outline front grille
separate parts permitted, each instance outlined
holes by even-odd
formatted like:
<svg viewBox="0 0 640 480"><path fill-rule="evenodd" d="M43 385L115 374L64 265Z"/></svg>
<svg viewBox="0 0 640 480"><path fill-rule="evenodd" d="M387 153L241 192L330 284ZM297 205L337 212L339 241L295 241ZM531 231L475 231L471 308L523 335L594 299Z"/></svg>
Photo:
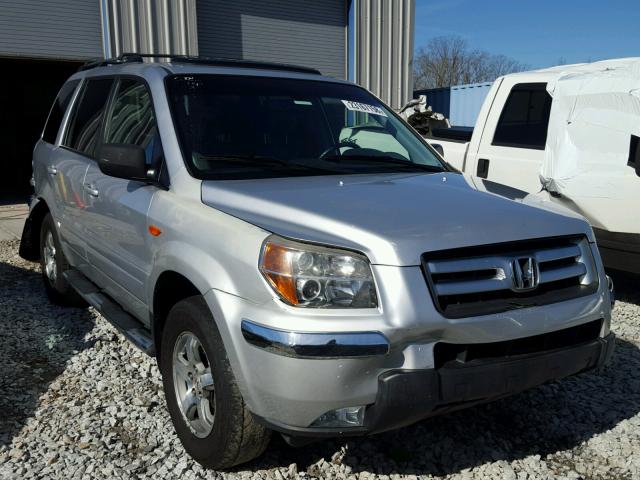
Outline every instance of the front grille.
<svg viewBox="0 0 640 480"><path fill-rule="evenodd" d="M422 267L436 307L444 316L451 318L484 315L567 300L591 294L598 290L598 277L588 241L584 236L574 236L505 243L425 253L422 257Z"/></svg>

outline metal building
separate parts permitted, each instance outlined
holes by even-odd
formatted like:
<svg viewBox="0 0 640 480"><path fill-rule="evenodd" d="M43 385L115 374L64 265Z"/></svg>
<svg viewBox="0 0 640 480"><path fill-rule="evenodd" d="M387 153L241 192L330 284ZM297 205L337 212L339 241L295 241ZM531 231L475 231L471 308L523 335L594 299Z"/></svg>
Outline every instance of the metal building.
<svg viewBox="0 0 640 480"><path fill-rule="evenodd" d="M0 0L0 67L11 74L0 77L0 140L9 147L9 155L3 156L3 172L11 172L0 177L0 195L12 188L23 191L29 180L31 149L39 135L49 107L61 83L86 59L94 57L112 57L124 52L167 53L273 61L311 66L330 76L349 79L365 86L394 108L399 108L411 97L414 24L414 0L268 0L57 0Z"/></svg>

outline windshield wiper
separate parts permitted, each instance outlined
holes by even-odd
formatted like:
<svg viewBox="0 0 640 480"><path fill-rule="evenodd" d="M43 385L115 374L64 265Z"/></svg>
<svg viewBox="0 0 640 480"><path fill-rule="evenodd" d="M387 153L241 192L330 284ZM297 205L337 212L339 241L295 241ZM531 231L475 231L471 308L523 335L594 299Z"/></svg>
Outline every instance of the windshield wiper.
<svg viewBox="0 0 640 480"><path fill-rule="evenodd" d="M278 165L287 166L288 162L274 157L250 155L210 155L198 154L201 160L218 162L223 163L237 163L262 166L265 165Z"/></svg>
<svg viewBox="0 0 640 480"><path fill-rule="evenodd" d="M383 156L373 155L335 155L325 157L323 160L334 163L348 163L352 162L363 163L369 162L379 164L387 164L391 166L398 166L408 168L413 168L436 173L446 171L443 167L439 166L422 164L415 163L407 160L403 160L387 155Z"/></svg>
<svg viewBox="0 0 640 480"><path fill-rule="evenodd" d="M288 168L310 170L331 173L336 173L336 171L315 166L288 161L274 157L257 155L202 155L201 153L200 158L206 161L219 162L222 164L240 164L252 166L263 167L272 166Z"/></svg>

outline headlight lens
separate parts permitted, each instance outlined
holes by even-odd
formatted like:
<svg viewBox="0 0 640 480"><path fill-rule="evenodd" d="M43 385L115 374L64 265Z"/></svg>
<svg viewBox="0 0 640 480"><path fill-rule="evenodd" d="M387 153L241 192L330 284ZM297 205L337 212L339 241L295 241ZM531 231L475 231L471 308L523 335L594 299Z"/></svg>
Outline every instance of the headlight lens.
<svg viewBox="0 0 640 480"><path fill-rule="evenodd" d="M366 257L352 252L294 242L276 237L270 237L264 244L259 267L261 272L278 295L288 304L300 307L325 308L377 308L377 296L369 263Z"/></svg>

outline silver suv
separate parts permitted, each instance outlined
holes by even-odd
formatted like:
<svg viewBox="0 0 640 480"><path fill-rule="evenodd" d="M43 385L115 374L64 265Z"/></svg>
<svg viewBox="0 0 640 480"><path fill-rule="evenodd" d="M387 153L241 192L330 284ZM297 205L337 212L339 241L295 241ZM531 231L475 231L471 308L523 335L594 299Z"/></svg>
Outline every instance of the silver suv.
<svg viewBox="0 0 640 480"><path fill-rule="evenodd" d="M590 226L581 218L493 195L453 169L385 104L362 88L303 67L182 57L147 63L137 54L87 66L67 80L53 106L33 158L35 194L21 244L21 256L41 263L45 289L55 304L93 306L139 348L158 358L171 419L187 452L206 467L224 468L256 458L266 447L272 430L294 445L319 437L371 434L407 425L429 416L477 404L603 365L612 353L614 341L610 329L612 297Z"/></svg>

